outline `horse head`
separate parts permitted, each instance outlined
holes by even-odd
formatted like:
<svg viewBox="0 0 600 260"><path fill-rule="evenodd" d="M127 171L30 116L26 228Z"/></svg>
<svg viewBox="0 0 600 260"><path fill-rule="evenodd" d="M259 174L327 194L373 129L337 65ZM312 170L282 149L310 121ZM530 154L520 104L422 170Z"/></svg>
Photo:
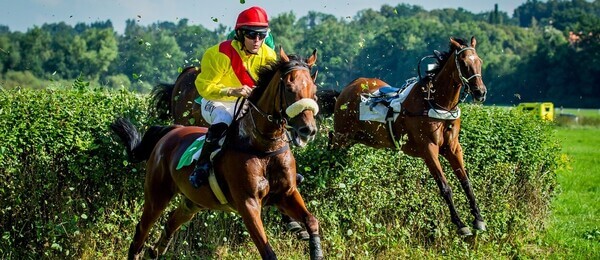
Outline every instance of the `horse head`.
<svg viewBox="0 0 600 260"><path fill-rule="evenodd" d="M270 115L273 120L268 120L279 125L283 125L288 134L288 138L296 145L302 147L315 138L317 130L315 117L318 112L319 108L316 102L316 95L317 87L315 83L317 72L311 75L310 70L317 60L316 49L309 58L305 59L295 55L287 55L281 47L279 53L279 60L269 68L259 71L259 76L258 89L255 89L249 98L250 104L256 104L257 109L263 110L266 115ZM262 88L261 84L265 78L269 79L267 88Z"/></svg>
<svg viewBox="0 0 600 260"><path fill-rule="evenodd" d="M457 74L455 80L465 88L465 92L472 95L474 101L479 102L485 101L487 92L486 86L483 82L481 73L482 71L482 60L478 55L475 48L476 46L476 40L474 36L471 39L470 46L467 46L453 38L450 38L450 45L454 52L454 57Z"/></svg>

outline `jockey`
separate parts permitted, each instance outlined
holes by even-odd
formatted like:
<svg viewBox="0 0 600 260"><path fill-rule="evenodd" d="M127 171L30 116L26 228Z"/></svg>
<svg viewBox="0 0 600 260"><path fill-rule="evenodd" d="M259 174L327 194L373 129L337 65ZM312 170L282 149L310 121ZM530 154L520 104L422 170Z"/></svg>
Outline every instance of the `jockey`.
<svg viewBox="0 0 600 260"><path fill-rule="evenodd" d="M210 124L201 153L196 166L189 178L192 185L197 188L208 182L209 170L211 166L211 154L221 148L219 142L225 135L226 130L233 120L233 114L236 100L240 97L248 97L252 90L257 79L257 72L260 67L275 61L277 57L275 51L264 43L269 31L268 17L265 10L261 7L253 6L241 12L238 16L235 26L235 37L231 40L224 41L207 49L202 58L200 65L202 69L195 81L195 85L202 99L200 104L202 117Z"/></svg>

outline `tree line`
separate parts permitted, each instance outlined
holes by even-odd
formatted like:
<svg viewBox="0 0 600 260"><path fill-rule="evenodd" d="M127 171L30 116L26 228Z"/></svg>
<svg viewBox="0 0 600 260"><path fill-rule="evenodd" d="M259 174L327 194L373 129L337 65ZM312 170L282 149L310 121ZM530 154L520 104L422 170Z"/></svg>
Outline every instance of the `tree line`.
<svg viewBox="0 0 600 260"><path fill-rule="evenodd" d="M600 50L600 0L554 0L546 1L528 0L510 15L491 5L489 12L473 13L460 8L437 9L428 11L417 5L400 4L396 6L384 5L378 10L370 9L361 10L353 17L338 17L313 10L303 17L297 17L292 11L272 17L270 22L276 45L281 46L288 52L307 56L315 47L319 52L319 85L323 88L339 90L356 77L364 76L380 78L392 85L401 86L408 78L417 76L419 60L436 50L447 51L449 37L469 38L474 35L478 40L477 51L483 62L483 78L489 90L488 103L508 105L528 101L552 101L558 106L573 107L597 107L600 100ZM181 19L176 22L159 22L143 27L133 19L127 21L123 34L116 33L110 20L72 26L62 22L36 26L24 32L13 32L6 26L0 25L0 87L7 89L18 87L43 88L68 80L82 79L102 88L123 88L144 93L160 82L174 82L181 69L187 66L197 66L204 50L224 39L231 30L231 25L221 25L213 31L199 25L190 24L188 19Z"/></svg>

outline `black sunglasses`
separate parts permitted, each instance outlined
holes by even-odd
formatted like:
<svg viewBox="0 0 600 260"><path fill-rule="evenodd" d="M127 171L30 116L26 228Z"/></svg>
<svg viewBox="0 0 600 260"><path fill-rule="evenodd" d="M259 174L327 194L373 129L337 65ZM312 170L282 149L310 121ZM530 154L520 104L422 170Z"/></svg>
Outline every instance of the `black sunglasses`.
<svg viewBox="0 0 600 260"><path fill-rule="evenodd" d="M245 30L244 35L246 38L254 40L257 36L259 39L260 40L264 40L262 39L266 38L267 34L266 32L248 31L246 31Z"/></svg>

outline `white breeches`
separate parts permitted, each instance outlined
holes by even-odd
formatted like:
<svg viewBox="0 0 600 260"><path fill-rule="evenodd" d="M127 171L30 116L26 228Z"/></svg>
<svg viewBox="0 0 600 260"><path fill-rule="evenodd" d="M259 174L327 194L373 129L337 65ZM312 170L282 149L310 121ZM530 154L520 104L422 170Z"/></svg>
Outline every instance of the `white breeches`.
<svg viewBox="0 0 600 260"><path fill-rule="evenodd" d="M228 125L230 125L233 119L233 115L235 107L235 101L230 102L224 101L212 101L205 99L201 99L201 112L204 119L208 123L212 125L218 123L225 123Z"/></svg>

